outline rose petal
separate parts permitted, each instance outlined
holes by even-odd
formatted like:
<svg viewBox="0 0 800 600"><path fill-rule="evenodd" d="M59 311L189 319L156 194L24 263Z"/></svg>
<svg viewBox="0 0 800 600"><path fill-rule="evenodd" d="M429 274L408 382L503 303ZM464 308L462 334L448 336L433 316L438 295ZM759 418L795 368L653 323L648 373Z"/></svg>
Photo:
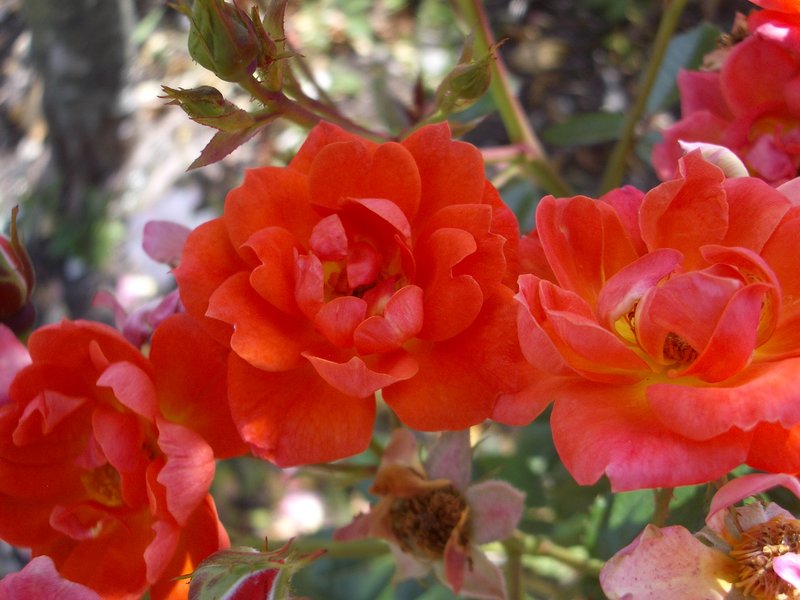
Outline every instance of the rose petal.
<svg viewBox="0 0 800 600"><path fill-rule="evenodd" d="M601 587L610 600L661 600L665 598L702 598L708 600L724 600L736 577L736 565L725 554L702 543L683 527L675 526L660 529L648 524L639 537L609 560L600 574Z"/></svg>
<svg viewBox="0 0 800 600"><path fill-rule="evenodd" d="M467 500L472 512L473 542L477 544L483 544L492 541L501 541L510 537L516 529L522 516L525 505L525 494L504 481L489 480L476 483L468 488L466 494Z"/></svg>
<svg viewBox="0 0 800 600"><path fill-rule="evenodd" d="M310 362L320 377L333 387L345 395L356 398L366 398L372 396L375 392L396 382L412 378L416 374L417 368L416 361L408 356L403 356L386 364L389 368L385 371L376 371L369 367L364 360L357 356L351 357L348 361L341 363L324 359L304 352L303 356Z"/></svg>
<svg viewBox="0 0 800 600"><path fill-rule="evenodd" d="M704 441L688 439L665 427L644 400L644 388L640 385L621 386L576 382L557 391L551 421L555 446L567 469L580 485L594 484L604 473L609 477L614 491L704 483L720 477L743 462L747 454L750 436L735 429Z"/></svg>
<svg viewBox="0 0 800 600"><path fill-rule="evenodd" d="M800 482L796 477L785 474L751 474L738 477L727 483L717 491L712 500L706 520L708 524L718 512L746 498L779 486L786 488L800 498Z"/></svg>
<svg viewBox="0 0 800 600"><path fill-rule="evenodd" d="M278 371L294 368L299 363L301 351L309 345L309 329L307 323L299 319L289 317L263 300L250 286L247 273L241 272L233 276L218 287L209 300L208 316L230 323L235 329L230 341L231 349L253 365L259 368Z"/></svg>
<svg viewBox="0 0 800 600"><path fill-rule="evenodd" d="M455 488L462 492L466 491L471 479L472 453L470 442L470 434L468 428L460 431L450 432L442 432L437 442L430 451L425 463L426 471L431 479L446 479L452 482Z"/></svg>
<svg viewBox="0 0 800 600"><path fill-rule="evenodd" d="M190 429L159 418L157 422L158 426L158 445L166 457L166 464L157 475L157 480L166 490L167 505L170 512L179 525L184 526L190 516L207 494L214 476L215 466L213 451L201 437Z"/></svg>
<svg viewBox="0 0 800 600"><path fill-rule="evenodd" d="M800 554L790 552L774 558L772 564L773 571L783 580L796 589L800 589Z"/></svg>
<svg viewBox="0 0 800 600"><path fill-rule="evenodd" d="M56 570L52 559L47 556L36 556L20 572L8 574L0 580L0 595L7 600L29 600L33 598L57 598L61 600L101 600L100 596L92 590L80 584L64 579Z"/></svg>
<svg viewBox="0 0 800 600"><path fill-rule="evenodd" d="M357 351L362 354L379 353L388 352L399 348L404 343L418 334L423 326L423 291L420 287L413 285L408 285L395 292L386 304L382 315L373 315L359 324L355 330L353 338Z"/></svg>
<svg viewBox="0 0 800 600"><path fill-rule="evenodd" d="M323 381L309 364L287 372L269 373L254 368L235 354L231 354L229 365L229 398L233 417L242 436L256 455L270 460L282 467L300 464L327 462L359 453L366 449L371 437L375 412L375 402L373 398L358 399L341 393ZM347 419L341 419L342 411L346 411Z"/></svg>
<svg viewBox="0 0 800 600"><path fill-rule="evenodd" d="M145 223L143 233L143 247L148 256L157 262L173 266L179 263L183 247L190 232L189 228L174 222L154 220Z"/></svg>
<svg viewBox="0 0 800 600"><path fill-rule="evenodd" d="M789 359L775 363L767 363L752 365L739 376L728 381L724 386L706 387L657 383L649 386L646 393L648 401L659 420L671 429L694 440L709 440L734 428L748 431L761 422L780 422L785 428L800 423L800 390L797 386L796 375L800 359Z"/></svg>

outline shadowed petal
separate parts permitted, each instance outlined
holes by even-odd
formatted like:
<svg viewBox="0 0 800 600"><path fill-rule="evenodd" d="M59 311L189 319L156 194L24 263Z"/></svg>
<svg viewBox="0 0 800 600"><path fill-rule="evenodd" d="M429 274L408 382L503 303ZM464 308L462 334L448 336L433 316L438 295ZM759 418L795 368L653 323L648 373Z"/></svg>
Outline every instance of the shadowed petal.
<svg viewBox="0 0 800 600"><path fill-rule="evenodd" d="M725 386L705 387L687 385L653 384L647 390L647 399L660 421L673 430L695 440L708 440L735 427L748 431L761 422L781 422L785 428L800 423L800 390L797 385L797 370L800 365L800 359L790 359L776 363L766 363L753 365L739 376L730 380Z"/></svg>
<svg viewBox="0 0 800 600"><path fill-rule="evenodd" d="M301 351L308 346L309 328L305 321L289 317L263 300L250 286L247 273L241 272L233 276L218 287L211 297L207 314L211 317L227 322L234 326L234 332L230 340L231 349L253 365L259 368L278 371L293 368L299 363Z"/></svg>
<svg viewBox="0 0 800 600"><path fill-rule="evenodd" d="M310 363L287 372L269 373L254 368L235 354L231 354L229 364L229 398L233 417L242 436L256 455L269 460L282 467L303 464L327 462L359 453L366 449L371 437L375 412L375 401L372 397L361 399L345 395L329 385L316 374ZM346 419L341 418L343 413L347 415Z"/></svg>

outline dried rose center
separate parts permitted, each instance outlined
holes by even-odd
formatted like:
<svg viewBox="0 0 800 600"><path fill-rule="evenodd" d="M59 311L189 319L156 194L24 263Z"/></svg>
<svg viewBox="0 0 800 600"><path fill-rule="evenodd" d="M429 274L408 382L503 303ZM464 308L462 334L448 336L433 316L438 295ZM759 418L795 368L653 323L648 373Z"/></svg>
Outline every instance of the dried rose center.
<svg viewBox="0 0 800 600"><path fill-rule="evenodd" d="M120 483L120 476L116 469L111 465L107 463L104 465L94 469L83 471L81 474L81 480L87 493L91 499L106 506L113 507L119 506L123 504Z"/></svg>
<svg viewBox="0 0 800 600"><path fill-rule="evenodd" d="M390 522L392 531L397 538L403 550L431 558L441 558L453 530L459 523L468 505L464 498L452 485L448 486L427 491L409 498L400 498L395 501L390 510ZM468 544L468 539L458 540L464 546ZM462 535L467 536L468 527L464 527Z"/></svg>
<svg viewBox="0 0 800 600"><path fill-rule="evenodd" d="M663 349L663 354L665 359L681 364L689 364L697 358L698 354L696 350L683 338L673 332L669 332L665 338Z"/></svg>
<svg viewBox="0 0 800 600"><path fill-rule="evenodd" d="M773 559L787 553L800 551L800 520L788 519L780 515L769 521L758 525L742 533L742 537L729 554L737 563L739 571L735 586L741 589L747 595L757 600L792 599L800 599L800 591L778 576L773 570Z"/></svg>

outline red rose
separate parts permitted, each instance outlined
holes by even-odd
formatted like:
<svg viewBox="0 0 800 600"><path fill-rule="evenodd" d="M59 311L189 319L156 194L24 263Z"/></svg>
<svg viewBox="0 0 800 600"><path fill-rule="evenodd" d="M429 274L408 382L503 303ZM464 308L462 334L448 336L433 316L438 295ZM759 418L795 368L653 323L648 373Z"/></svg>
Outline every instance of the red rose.
<svg viewBox="0 0 800 600"><path fill-rule="evenodd" d="M681 178L664 183L644 195L629 188L615 191L597 201L584 197L544 199L538 208L536 236L551 272L520 276L519 336L524 353L533 364L552 373L547 399L555 399L551 428L561 459L580 484L592 483L605 473L616 490L694 484L716 479L741 463L772 472L800 472L800 389L797 378L800 373L800 207L759 179L748 177L725 179L721 171L694 152L681 160ZM517 412L517 423L530 418Z"/></svg>
<svg viewBox="0 0 800 600"><path fill-rule="evenodd" d="M137 599L149 588L152 598L185 598L189 586L172 579L193 569L206 556L229 544L208 491L214 471L213 449L192 429L167 419L158 401L178 387L157 389L155 383L166 376L117 332L99 323L66 321L36 330L28 340L32 363L22 368L10 385L8 402L0 406L0 537L13 545L31 547L34 555L49 555L63 577L93 589L105 598ZM191 339L191 320L184 326L173 320L174 334ZM173 405L189 405L193 398L171 399ZM208 375L197 370L190 375L198 382ZM153 354L161 353L159 339L153 339ZM196 359L196 355L183 351L183 361ZM188 374L188 369L171 373Z"/></svg>
<svg viewBox="0 0 800 600"><path fill-rule="evenodd" d="M446 125L425 127L401 143L374 144L326 123L315 128L289 167L250 169L243 184L228 195L223 216L199 227L188 238L176 275L185 309L233 351L229 363L229 402L240 432L256 454L282 465L327 461L363 451L371 438L377 390L407 426L424 430L461 429L488 419L499 396L517 390L518 352L514 344L513 288L516 277L518 230L517 220L485 178L481 153L469 144L451 141Z"/></svg>

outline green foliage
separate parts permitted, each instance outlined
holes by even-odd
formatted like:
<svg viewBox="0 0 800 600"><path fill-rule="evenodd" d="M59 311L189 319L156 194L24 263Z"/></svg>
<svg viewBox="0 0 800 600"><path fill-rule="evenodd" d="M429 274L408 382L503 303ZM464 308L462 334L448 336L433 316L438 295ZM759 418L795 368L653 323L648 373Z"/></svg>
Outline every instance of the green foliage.
<svg viewBox="0 0 800 600"><path fill-rule="evenodd" d="M578 114L561 123L547 127L542 131L541 136L544 141L559 146L581 146L617 140L623 132L625 116L619 113L596 112Z"/></svg>
<svg viewBox="0 0 800 600"><path fill-rule="evenodd" d="M647 99L646 108L646 113L652 113L672 105L678 100L678 92L676 82L677 75L680 69L694 69L700 66L703 56L714 48L720 33L718 29L710 24L703 22L691 29L674 37L668 47L655 82Z"/></svg>

